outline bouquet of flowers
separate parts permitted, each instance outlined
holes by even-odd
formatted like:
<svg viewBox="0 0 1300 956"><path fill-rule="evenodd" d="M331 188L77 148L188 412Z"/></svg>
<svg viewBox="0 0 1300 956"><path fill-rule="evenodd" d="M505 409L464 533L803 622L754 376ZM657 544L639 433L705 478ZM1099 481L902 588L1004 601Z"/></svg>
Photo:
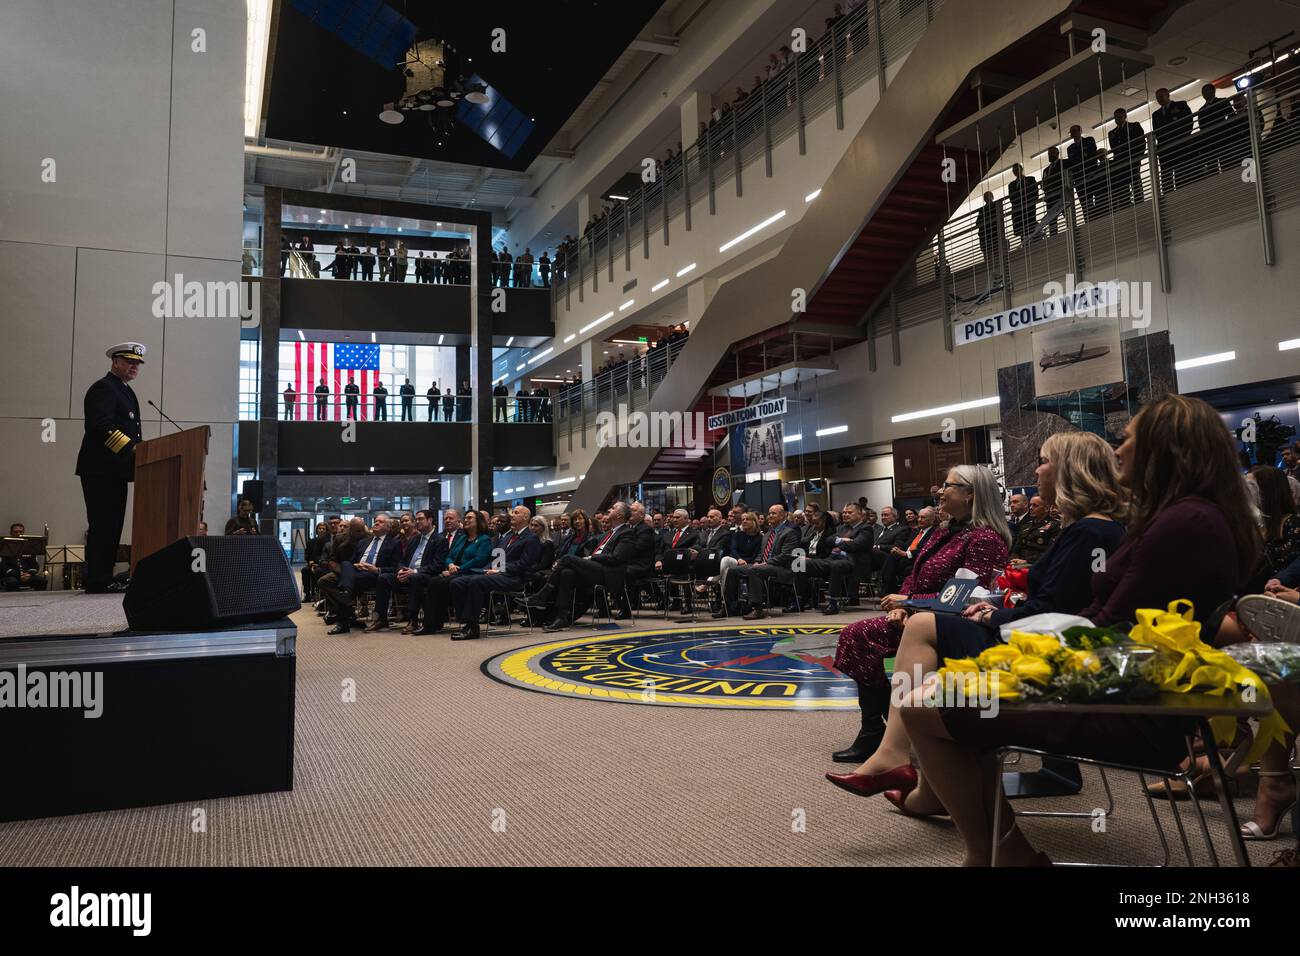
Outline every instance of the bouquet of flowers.
<svg viewBox="0 0 1300 956"><path fill-rule="evenodd" d="M1002 573L996 577L995 582L998 589L1004 593L1003 603L1005 607L1012 607L1024 600L1028 591L1028 568L1007 565Z"/></svg>
<svg viewBox="0 0 1300 956"><path fill-rule="evenodd" d="M1201 641L1190 601L1174 601L1166 611L1147 609L1137 611L1138 624L1128 630L1079 626L1069 628L1059 637L1013 630L1007 643L990 647L975 658L947 659L937 674L942 687L959 687L967 695L980 694L1008 702L1055 701L1078 703L1133 702L1164 693L1200 693L1252 702L1270 699L1263 679L1228 654ZM1261 719L1249 760L1255 760L1271 741L1282 742L1289 728L1276 711ZM1234 718L1213 718L1213 729L1217 738L1230 741L1236 729ZM1300 655L1287 671L1300 681Z"/></svg>

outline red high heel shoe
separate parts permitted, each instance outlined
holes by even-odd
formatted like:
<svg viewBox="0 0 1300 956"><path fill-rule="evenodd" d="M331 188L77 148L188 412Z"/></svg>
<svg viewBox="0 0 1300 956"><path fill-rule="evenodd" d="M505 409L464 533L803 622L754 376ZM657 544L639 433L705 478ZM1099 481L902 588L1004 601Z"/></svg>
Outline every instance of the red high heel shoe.
<svg viewBox="0 0 1300 956"><path fill-rule="evenodd" d="M827 780L838 787L860 796L869 797L879 794L887 790L898 790L904 795L917 787L917 770L909 764L904 764L882 773L874 774L863 774L853 773L841 774L829 772L825 774Z"/></svg>

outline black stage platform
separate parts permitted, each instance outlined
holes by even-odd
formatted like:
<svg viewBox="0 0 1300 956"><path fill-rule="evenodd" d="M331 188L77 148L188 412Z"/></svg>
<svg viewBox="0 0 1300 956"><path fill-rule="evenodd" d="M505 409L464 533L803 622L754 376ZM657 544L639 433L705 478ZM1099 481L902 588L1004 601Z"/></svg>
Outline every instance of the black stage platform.
<svg viewBox="0 0 1300 956"><path fill-rule="evenodd" d="M78 592L18 593L0 595L0 759L9 770L0 789L0 821L14 820L292 789L296 627L288 618L209 631L145 632L127 630L119 595L86 595Z"/></svg>

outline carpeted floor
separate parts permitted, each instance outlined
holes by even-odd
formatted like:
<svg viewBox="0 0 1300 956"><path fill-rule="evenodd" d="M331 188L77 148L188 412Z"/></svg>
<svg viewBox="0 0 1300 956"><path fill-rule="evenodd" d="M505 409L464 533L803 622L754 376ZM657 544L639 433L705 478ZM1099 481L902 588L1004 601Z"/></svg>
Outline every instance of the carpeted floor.
<svg viewBox="0 0 1300 956"><path fill-rule="evenodd" d="M43 592L21 591L0 594L0 637L25 636L35 634L98 634L115 632L127 628L122 594L90 594L80 591L51 591Z"/></svg>
<svg viewBox="0 0 1300 956"><path fill-rule="evenodd" d="M823 781L831 752L850 741L855 723L847 714L700 710L629 705L532 693L495 682L479 672L486 657L543 639L527 631L466 642L400 636L395 632L329 637L314 612L299 612L296 789L284 793L0 824L0 865L789 865L956 865L962 856L951 824L901 818L884 799L856 799ZM1085 819L1026 820L1025 831L1055 859L1150 865L1160 861L1159 843L1133 777L1111 775L1117 810L1100 833ZM1087 810L1105 805L1097 776L1088 771L1088 786L1067 805ZM1231 860L1216 806L1208 811L1221 857ZM199 805L207 810L207 833L191 832L192 810ZM1254 862L1267 862L1282 843L1254 845ZM356 702L342 702L342 682L355 680ZM1203 843L1194 831L1189 836L1204 863ZM1238 811L1249 814L1254 801L1242 799Z"/></svg>

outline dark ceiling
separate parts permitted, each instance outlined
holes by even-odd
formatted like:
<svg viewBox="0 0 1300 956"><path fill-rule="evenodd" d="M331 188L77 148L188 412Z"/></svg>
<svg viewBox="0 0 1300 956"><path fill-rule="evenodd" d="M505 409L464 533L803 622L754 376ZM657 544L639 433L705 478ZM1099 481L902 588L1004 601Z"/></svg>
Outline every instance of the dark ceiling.
<svg viewBox="0 0 1300 956"><path fill-rule="evenodd" d="M273 69L268 95L266 137L275 139L522 171L527 168L657 11L662 0L553 0L537 4L437 3L430 0L390 0L388 5L418 26L417 40L437 38L452 46L462 59L465 78L476 73L535 123L535 129L511 159L466 128L458 127L451 137L437 137L427 122L428 114L410 113L401 125L387 125L377 118L384 103L397 99L405 85L397 65L387 69L314 22L287 0L281 0ZM491 51L495 28L505 29L506 52Z"/></svg>

